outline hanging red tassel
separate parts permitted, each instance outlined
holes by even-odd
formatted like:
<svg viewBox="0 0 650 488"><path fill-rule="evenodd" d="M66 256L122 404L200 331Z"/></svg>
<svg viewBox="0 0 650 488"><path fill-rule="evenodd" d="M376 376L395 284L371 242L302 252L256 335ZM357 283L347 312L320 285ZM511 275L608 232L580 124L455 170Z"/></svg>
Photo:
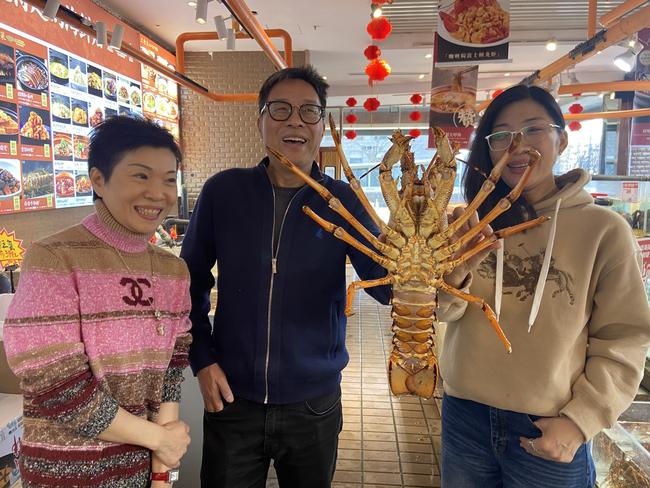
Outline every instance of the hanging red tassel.
<svg viewBox="0 0 650 488"><path fill-rule="evenodd" d="M391 68L385 60L381 59L372 60L366 67L365 72L371 81L383 81L391 72Z"/></svg>
<svg viewBox="0 0 650 488"><path fill-rule="evenodd" d="M355 130L349 130L345 132L345 136L346 138L351 140L356 138L357 135Z"/></svg>
<svg viewBox="0 0 650 488"><path fill-rule="evenodd" d="M584 108L581 104L577 103L575 103L568 107L568 109L569 113L574 114L578 114L582 112L583 112Z"/></svg>
<svg viewBox="0 0 650 488"><path fill-rule="evenodd" d="M374 45L370 45L364 50L364 54L367 59L369 60L378 59L381 55L381 50L378 46Z"/></svg>
<svg viewBox="0 0 650 488"><path fill-rule="evenodd" d="M491 98L493 100L505 91L502 89L497 89L492 93Z"/></svg>
<svg viewBox="0 0 650 488"><path fill-rule="evenodd" d="M375 111L379 108L380 104L380 102L377 98L373 97L366 99L363 105L365 109L369 112L371 112Z"/></svg>
<svg viewBox="0 0 650 488"><path fill-rule="evenodd" d="M576 131L580 130L582 126L581 125L579 121L571 121L569 125L569 129L572 131Z"/></svg>
<svg viewBox="0 0 650 488"><path fill-rule="evenodd" d="M383 41L389 36L392 30L392 26L388 19L382 16L383 17L374 18L368 23L367 27L367 31L373 40Z"/></svg>
<svg viewBox="0 0 650 488"><path fill-rule="evenodd" d="M357 101L356 98L352 97L349 97L345 102L347 106L352 107L356 106L357 105Z"/></svg>
<svg viewBox="0 0 650 488"><path fill-rule="evenodd" d="M421 135L421 131L418 129L411 129L408 134L412 137L415 138L419 137Z"/></svg>
<svg viewBox="0 0 650 488"><path fill-rule="evenodd" d="M357 122L358 119L356 115L352 114L348 114L345 119L349 124L353 124Z"/></svg>
<svg viewBox="0 0 650 488"><path fill-rule="evenodd" d="M409 114L410 121L411 120L415 122L415 121L419 121L421 118L421 113L418 111L414 111Z"/></svg>
<svg viewBox="0 0 650 488"><path fill-rule="evenodd" d="M415 105L419 104L422 102L423 98L419 93L415 93L417 94L413 94L410 98L410 102Z"/></svg>

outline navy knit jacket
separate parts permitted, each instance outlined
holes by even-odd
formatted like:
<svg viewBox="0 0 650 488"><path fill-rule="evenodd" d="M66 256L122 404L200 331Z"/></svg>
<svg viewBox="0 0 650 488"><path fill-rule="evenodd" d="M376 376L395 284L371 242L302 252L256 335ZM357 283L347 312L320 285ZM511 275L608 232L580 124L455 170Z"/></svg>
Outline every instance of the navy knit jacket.
<svg viewBox="0 0 650 488"><path fill-rule="evenodd" d="M341 373L349 358L345 345L346 318L343 312L345 303L345 262L348 255L361 280L376 279L386 275L386 271L357 250L325 231L301 210L305 204L323 218L344 228L363 243L368 243L312 189L306 185L297 192L286 211L273 272L273 250L274 200L273 189L267 173L268 157L254 168L225 170L209 178L201 191L185 236L181 255L188 265L191 277L192 310L191 314L193 342L190 349L190 362L194 373L216 361L223 369L235 396L260 403L285 404L306 400L333 392L340 383ZM314 162L311 175L337 197L351 213L375 235L380 233L348 184L322 174ZM210 307L209 296L215 282L210 271L217 262L217 303L213 328L208 317ZM391 287L384 286L366 290L384 305L390 301Z"/></svg>

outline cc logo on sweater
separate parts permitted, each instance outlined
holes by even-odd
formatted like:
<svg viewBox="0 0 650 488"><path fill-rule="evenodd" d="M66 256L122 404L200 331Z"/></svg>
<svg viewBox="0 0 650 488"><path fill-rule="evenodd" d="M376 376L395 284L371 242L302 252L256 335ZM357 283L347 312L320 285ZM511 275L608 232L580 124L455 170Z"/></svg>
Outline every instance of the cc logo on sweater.
<svg viewBox="0 0 650 488"><path fill-rule="evenodd" d="M151 289L151 285L150 281L144 278L139 278L136 280L124 276L119 283L123 286L130 286L131 297L123 296L122 298L125 303L131 306L136 306L141 305L146 307L151 305L153 302L153 297L149 297L143 300L144 292L140 285L143 285Z"/></svg>

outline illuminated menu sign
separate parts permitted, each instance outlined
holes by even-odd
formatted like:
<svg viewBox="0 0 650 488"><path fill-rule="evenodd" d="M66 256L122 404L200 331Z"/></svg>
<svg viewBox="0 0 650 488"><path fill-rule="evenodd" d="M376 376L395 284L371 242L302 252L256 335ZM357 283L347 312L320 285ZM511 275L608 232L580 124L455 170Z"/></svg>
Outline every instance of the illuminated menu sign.
<svg viewBox="0 0 650 488"><path fill-rule="evenodd" d="M175 82L120 52L96 45L95 39L61 22L45 19L39 10L22 2L4 3L0 11L0 214L56 208L92 205L92 190L88 173L88 154L89 136L94 126L115 115L144 116L167 128L178 140L178 89ZM130 42L146 53L153 52L161 64L170 65L174 57L152 42L127 27L124 42ZM77 0L65 6L92 20L102 20L112 25L117 21L88 0Z"/></svg>

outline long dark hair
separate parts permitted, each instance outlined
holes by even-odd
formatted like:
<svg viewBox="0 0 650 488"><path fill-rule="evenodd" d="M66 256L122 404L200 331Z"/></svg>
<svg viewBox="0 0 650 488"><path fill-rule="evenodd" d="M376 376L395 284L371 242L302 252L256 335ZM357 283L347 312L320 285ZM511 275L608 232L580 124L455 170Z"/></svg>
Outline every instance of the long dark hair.
<svg viewBox="0 0 650 488"><path fill-rule="evenodd" d="M531 100L543 107L554 122L564 130L565 124L561 109L552 95L542 88L535 86L515 85L496 97L489 105L479 123L471 148L471 152L468 160L469 166L465 172L462 181L464 197L468 203L477 195L485 179L483 175L472 169L472 165L478 168L488 175L493 167L488 144L485 137L492 133L495 120L504 109L513 103L525 100ZM521 196L510 209L493 221L492 226L495 230L518 224L537 216L533 207ZM479 218L483 218L489 211L497 205L498 201L509 193L511 189L503 180L499 180L494 190L478 209Z"/></svg>

